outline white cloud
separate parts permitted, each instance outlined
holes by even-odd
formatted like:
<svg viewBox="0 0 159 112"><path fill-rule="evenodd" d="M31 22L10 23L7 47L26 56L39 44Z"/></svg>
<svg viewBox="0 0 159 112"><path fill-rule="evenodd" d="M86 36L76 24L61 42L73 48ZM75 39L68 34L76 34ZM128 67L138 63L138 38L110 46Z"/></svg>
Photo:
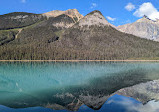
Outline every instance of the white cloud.
<svg viewBox="0 0 159 112"><path fill-rule="evenodd" d="M22 3L26 3L26 0L21 0Z"/></svg>
<svg viewBox="0 0 159 112"><path fill-rule="evenodd" d="M143 17L145 15L149 17L150 19L154 20L159 19L159 11L151 4L153 3L148 2L146 3L144 3L139 7L140 8L136 10L133 15L139 17Z"/></svg>
<svg viewBox="0 0 159 112"><path fill-rule="evenodd" d="M92 3L91 5L91 9L92 9L98 6L96 3Z"/></svg>
<svg viewBox="0 0 159 112"><path fill-rule="evenodd" d="M106 18L111 21L115 21L116 19L117 18L113 18L109 16L106 17Z"/></svg>
<svg viewBox="0 0 159 112"><path fill-rule="evenodd" d="M133 11L135 9L135 5L131 4L133 3L128 3L125 7L125 9L129 11Z"/></svg>
<svg viewBox="0 0 159 112"><path fill-rule="evenodd" d="M108 104L115 103L124 107L126 107L127 112L159 112L159 102L151 101L149 102L145 105L144 105L140 103L137 104L130 100L131 99L126 98L122 98L122 100L118 101L111 100L108 102L106 103Z"/></svg>

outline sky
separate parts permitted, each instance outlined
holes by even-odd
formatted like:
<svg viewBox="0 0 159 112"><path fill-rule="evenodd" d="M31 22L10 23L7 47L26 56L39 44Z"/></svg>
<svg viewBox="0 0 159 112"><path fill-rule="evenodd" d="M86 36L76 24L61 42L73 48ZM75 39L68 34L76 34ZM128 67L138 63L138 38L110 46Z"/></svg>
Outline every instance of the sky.
<svg viewBox="0 0 159 112"><path fill-rule="evenodd" d="M139 19L145 15L149 17L150 19L155 20L156 20L157 17L159 20L159 0L0 0L0 15L12 12L23 12L38 13L43 13L48 12L54 10L59 10L76 9L83 15L85 15L91 12L92 11L97 10L101 11L104 16L108 21L116 26L134 22Z"/></svg>

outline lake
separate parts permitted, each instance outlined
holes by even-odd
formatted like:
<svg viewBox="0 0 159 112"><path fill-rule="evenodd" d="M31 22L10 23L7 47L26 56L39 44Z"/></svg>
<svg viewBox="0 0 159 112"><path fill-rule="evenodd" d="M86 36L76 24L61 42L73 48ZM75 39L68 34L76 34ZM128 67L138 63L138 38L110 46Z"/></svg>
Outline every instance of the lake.
<svg viewBox="0 0 159 112"><path fill-rule="evenodd" d="M51 112L57 110L62 110L65 112L66 110L75 111L79 110L79 112L85 109L88 111L107 109L111 109L108 103L112 98L115 101L120 100L123 96L116 95L112 96L113 93L120 89L138 84L145 82L159 79L159 62L0 62L0 105L4 106L0 106L1 112L8 107L13 108L18 110L11 111L19 112L18 109L20 108L26 108L30 110L26 112L32 112L31 110L40 109L38 112L42 109L44 111ZM119 108L123 109L126 107L112 103L110 105L116 105L116 109L120 110ZM127 99L131 99L132 102L135 102L134 105L139 104L141 105L141 103L135 100L136 99L126 98ZM25 112L26 109L21 109ZM39 108L44 106L45 108ZM45 109L46 108L50 108L52 109ZM32 108L27 108L29 107L34 107Z"/></svg>

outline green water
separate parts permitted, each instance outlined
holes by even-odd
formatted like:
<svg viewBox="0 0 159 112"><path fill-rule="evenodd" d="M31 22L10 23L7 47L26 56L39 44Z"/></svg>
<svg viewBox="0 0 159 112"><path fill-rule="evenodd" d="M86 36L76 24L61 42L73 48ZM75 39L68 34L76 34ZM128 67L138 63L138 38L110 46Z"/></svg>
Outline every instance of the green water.
<svg viewBox="0 0 159 112"><path fill-rule="evenodd" d="M119 89L137 84L148 81L159 79L159 63L155 62L97 62L0 62L0 105L3 105L14 108L21 108L39 106L44 106L48 104L58 104L64 106L64 107L75 99L77 100L79 97L79 95L85 95L85 96L89 95L96 96L101 95L106 96L111 94ZM69 94L73 95L66 98L64 94Z"/></svg>

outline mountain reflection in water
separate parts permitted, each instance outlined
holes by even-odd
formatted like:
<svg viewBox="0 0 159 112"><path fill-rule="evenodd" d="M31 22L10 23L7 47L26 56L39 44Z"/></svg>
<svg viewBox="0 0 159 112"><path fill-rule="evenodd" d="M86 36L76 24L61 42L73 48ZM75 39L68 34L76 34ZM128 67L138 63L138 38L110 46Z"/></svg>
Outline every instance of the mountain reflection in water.
<svg viewBox="0 0 159 112"><path fill-rule="evenodd" d="M111 100L107 101L115 92L123 88L128 87L145 82L159 79L159 62L0 62L0 104L10 108L14 108L11 112L18 111L14 109L27 108L27 109L20 110L26 112L34 110L34 112L39 112L43 109L42 112L45 112L45 108L38 108L37 107L41 107L50 108L56 110L60 110L65 109L75 111L77 110L82 111L92 111L97 110L102 111L102 109L107 110L112 109L116 109L120 112L120 110L124 112L125 107L129 107L129 104L133 105L134 103L125 103L131 100L124 100L124 102L117 102L116 99L120 99L120 97L116 97L115 101ZM144 108L140 103L139 108L140 109ZM133 106L136 111L138 110L137 106ZM0 112L3 112L4 108L1 107L2 110ZM123 107L121 104L128 105ZM46 111L51 111L53 110L47 109ZM29 107L36 107L36 108L28 108ZM89 106L87 107L83 105ZM132 110L132 106L130 106ZM109 111L113 112L113 110Z"/></svg>
<svg viewBox="0 0 159 112"><path fill-rule="evenodd" d="M118 95L113 95L115 96L110 97L106 103L104 104L100 110L94 110L90 108L85 105L82 105L77 112L127 112L129 109L129 112L137 112L137 110L133 110L132 108L130 110L130 107L135 107L138 106L142 105L141 103L132 98L130 98ZM0 112L71 112L67 110L55 110L39 107L30 108L20 109L13 109L2 106L0 106Z"/></svg>

